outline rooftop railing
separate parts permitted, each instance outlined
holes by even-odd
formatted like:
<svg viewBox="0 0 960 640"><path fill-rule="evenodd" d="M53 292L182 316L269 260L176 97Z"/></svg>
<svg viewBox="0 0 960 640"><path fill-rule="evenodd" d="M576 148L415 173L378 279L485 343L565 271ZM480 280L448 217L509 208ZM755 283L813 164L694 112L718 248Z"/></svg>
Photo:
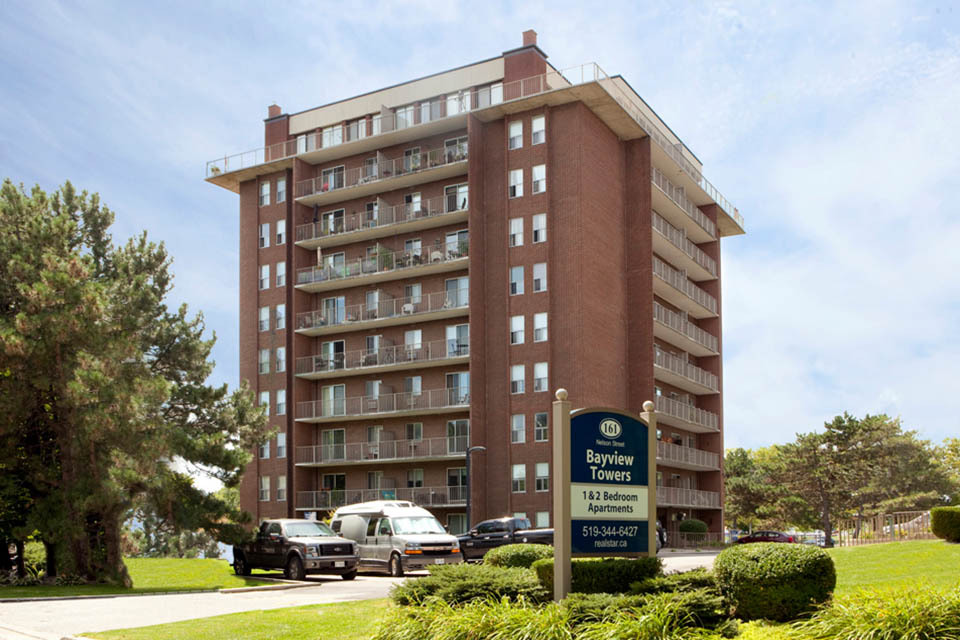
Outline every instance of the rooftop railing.
<svg viewBox="0 0 960 640"><path fill-rule="evenodd" d="M717 337L705 331L698 326L690 322L683 316L670 310L658 303L654 301L654 320L663 324L680 333L709 350L713 352L718 352L719 344Z"/></svg>
<svg viewBox="0 0 960 640"><path fill-rule="evenodd" d="M656 396L655 401L655 407L656 411L690 423L711 431L719 431L719 420L717 415L713 413L664 396Z"/></svg>
<svg viewBox="0 0 960 640"><path fill-rule="evenodd" d="M719 391L719 384L717 376L694 365L673 354L655 347L654 352L654 364L716 392Z"/></svg>
<svg viewBox="0 0 960 640"><path fill-rule="evenodd" d="M409 392L311 401L297 403L296 418L306 420L327 418L376 416L384 414L407 412L419 412L428 413L435 410L469 408L470 400L469 388L457 388L437 389L419 392Z"/></svg>
<svg viewBox="0 0 960 640"><path fill-rule="evenodd" d="M716 225L687 198L682 188L676 186L668 179L655 167L651 167L652 181L654 185L658 188L675 204L689 216L692 220L712 237L716 239Z"/></svg>
<svg viewBox="0 0 960 640"><path fill-rule="evenodd" d="M715 277L717 276L716 261L708 255L695 244L687 238L683 232L672 225L655 211L651 211L653 228L666 238L669 242L682 251L699 265Z"/></svg>
<svg viewBox="0 0 960 640"><path fill-rule="evenodd" d="M363 462L416 460L426 458L463 457L469 445L469 436L450 436L412 440L383 440L375 442L363 442L305 446L296 447L296 464L330 464Z"/></svg>
<svg viewBox="0 0 960 640"><path fill-rule="evenodd" d="M378 301L373 304L357 304L326 310L316 310L297 315L297 330L303 330L362 322L368 322L396 317L407 317L414 318L419 315L469 307L469 288L454 290Z"/></svg>
<svg viewBox="0 0 960 640"><path fill-rule="evenodd" d="M687 447L662 441L657 441L657 455L658 463L661 461L668 466L672 463L681 463L715 469L719 469L720 461L720 457L718 453L701 450L691 447Z"/></svg>
<svg viewBox="0 0 960 640"><path fill-rule="evenodd" d="M467 242L443 244L432 249L425 249L397 252L382 249L375 257L359 258L336 265L316 266L297 270L296 285L305 285L330 281L351 279L370 275L416 268L423 266L453 261L468 257L469 247Z"/></svg>
<svg viewBox="0 0 960 640"><path fill-rule="evenodd" d="M653 260L653 269L654 275L660 278L698 304L713 313L717 313L717 303L715 298L689 280L686 275L675 269L654 255Z"/></svg>
<svg viewBox="0 0 960 640"><path fill-rule="evenodd" d="M466 486L441 486L439 487L409 487L356 490L329 490L296 492L296 509L305 510L329 510L352 504L380 500L398 500L409 501L421 507L437 507L466 504Z"/></svg>
<svg viewBox="0 0 960 640"><path fill-rule="evenodd" d="M720 492L716 492L674 487L656 486L657 496L656 501L658 505L669 505L690 507L711 508L721 508Z"/></svg>
<svg viewBox="0 0 960 640"><path fill-rule="evenodd" d="M385 366L433 362L469 356L469 343L456 340L439 340L420 344L384 346L375 350L360 350L337 353L330 355L317 355L298 358L296 362L296 375L307 375L328 372L351 372Z"/></svg>

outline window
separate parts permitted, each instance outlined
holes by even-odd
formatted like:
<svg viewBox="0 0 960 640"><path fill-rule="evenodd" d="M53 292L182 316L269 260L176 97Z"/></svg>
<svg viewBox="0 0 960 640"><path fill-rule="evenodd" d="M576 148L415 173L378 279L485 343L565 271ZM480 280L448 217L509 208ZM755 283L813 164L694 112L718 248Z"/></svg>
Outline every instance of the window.
<svg viewBox="0 0 960 640"><path fill-rule="evenodd" d="M260 446L258 450L258 455L260 459L270 459L270 444L268 440Z"/></svg>
<svg viewBox="0 0 960 640"><path fill-rule="evenodd" d="M533 243L546 242L546 214L535 214L533 217Z"/></svg>
<svg viewBox="0 0 960 640"><path fill-rule="evenodd" d="M534 438L536 442L546 442L548 439L548 413L545 412L535 413Z"/></svg>
<svg viewBox="0 0 960 640"><path fill-rule="evenodd" d="M544 362L534 364L534 391L537 392L548 391L548 364Z"/></svg>
<svg viewBox="0 0 960 640"><path fill-rule="evenodd" d="M509 198L514 198L523 196L523 169L509 170L508 191Z"/></svg>
<svg viewBox="0 0 960 640"><path fill-rule="evenodd" d="M521 316L512 316L510 320L510 345L523 344L524 342L524 316L520 315Z"/></svg>
<svg viewBox="0 0 960 640"><path fill-rule="evenodd" d="M444 143L444 154L448 163L462 161L466 159L468 155L468 140L467 136L463 136L456 138L446 139Z"/></svg>
<svg viewBox="0 0 960 640"><path fill-rule="evenodd" d="M260 183L260 187L259 206L265 206L270 204L270 181Z"/></svg>
<svg viewBox="0 0 960 640"><path fill-rule="evenodd" d="M277 263L276 268L276 286L281 287L285 286L286 266L285 260ZM268 273L267 279L269 279L269 275Z"/></svg>
<svg viewBox="0 0 960 640"><path fill-rule="evenodd" d="M509 123L508 144L508 149L517 149L523 147L523 124L521 120L517 120Z"/></svg>
<svg viewBox="0 0 960 640"><path fill-rule="evenodd" d="M477 107L481 108L500 103L503 101L503 87L501 82L487 86L476 89Z"/></svg>
<svg viewBox="0 0 960 640"><path fill-rule="evenodd" d="M513 512L512 517L517 519L526 520L526 512Z"/></svg>
<svg viewBox="0 0 960 640"><path fill-rule="evenodd" d="M281 245L285 243L286 220L282 219L277 221L275 226L276 232L276 244Z"/></svg>
<svg viewBox="0 0 960 640"><path fill-rule="evenodd" d="M286 198L286 182L285 178L279 178L277 181L277 203L285 202Z"/></svg>
<svg viewBox="0 0 960 640"><path fill-rule="evenodd" d="M420 488L424 486L424 478L423 469L410 469L407 473L407 487L414 488Z"/></svg>
<svg viewBox="0 0 960 640"><path fill-rule="evenodd" d="M447 530L452 535L461 535L466 533L466 515L461 513L459 514L448 514L447 519Z"/></svg>
<svg viewBox="0 0 960 640"><path fill-rule="evenodd" d="M285 372L285 367L286 361L285 354L286 352L285 347L278 347L276 350L276 372Z"/></svg>
<svg viewBox="0 0 960 640"><path fill-rule="evenodd" d="M270 480L269 476L263 476L259 478L259 501L269 501L270 497Z"/></svg>
<svg viewBox="0 0 960 640"><path fill-rule="evenodd" d="M548 340L548 319L546 311L541 313L535 313L533 318L534 320L534 342L542 342Z"/></svg>
<svg viewBox="0 0 960 640"><path fill-rule="evenodd" d="M469 291L469 277L462 277L460 278L453 278L445 280L445 296L443 308L462 307L468 305Z"/></svg>
<svg viewBox="0 0 960 640"><path fill-rule="evenodd" d="M522 493L526 492L526 464L516 464L512 466L512 493Z"/></svg>
<svg viewBox="0 0 960 640"><path fill-rule="evenodd" d="M533 267L533 292L539 292L546 291L547 287L547 274L546 263L536 263Z"/></svg>
<svg viewBox="0 0 960 640"><path fill-rule="evenodd" d="M266 374L270 372L270 349L260 349L259 354L259 363L258 372L261 374Z"/></svg>
<svg viewBox="0 0 960 640"><path fill-rule="evenodd" d="M535 468L535 492L545 492L549 490L549 463L545 462L541 463L536 463Z"/></svg>
<svg viewBox="0 0 960 640"><path fill-rule="evenodd" d="M321 458L324 460L341 460L345 459L345 429L329 429L321 431Z"/></svg>
<svg viewBox="0 0 960 640"><path fill-rule="evenodd" d="M404 344L408 352L409 351L414 351L422 348L422 330L417 329L415 330L406 330L404 336Z"/></svg>
<svg viewBox="0 0 960 640"><path fill-rule="evenodd" d="M422 440L422 433L423 427L422 423L407 423L405 426L405 430L406 440L413 441L418 441Z"/></svg>
<svg viewBox="0 0 960 640"><path fill-rule="evenodd" d="M509 233L508 246L512 247L523 246L523 218L512 218L509 222Z"/></svg>
<svg viewBox="0 0 960 640"><path fill-rule="evenodd" d="M404 379L404 391L411 396L411 399L422 395L422 376L409 376Z"/></svg>
<svg viewBox="0 0 960 640"><path fill-rule="evenodd" d="M459 93L448 94L446 97L447 111L446 109L447 116L449 116L465 112L470 110L470 94L467 92L457 92Z"/></svg>
<svg viewBox="0 0 960 640"><path fill-rule="evenodd" d="M276 391L276 415L286 415L286 394L285 389L281 389ZM278 451L278 456L280 455Z"/></svg>
<svg viewBox="0 0 960 640"><path fill-rule="evenodd" d="M278 329L285 329L285 304L278 304L275 309L275 315L276 319L275 328Z"/></svg>
<svg viewBox="0 0 960 640"><path fill-rule="evenodd" d="M396 120L396 129L402 129L414 125L414 105L408 105L403 107L399 107L395 110Z"/></svg>
<svg viewBox="0 0 960 640"><path fill-rule="evenodd" d="M465 453L469 445L469 420L452 420L447 422L447 454L461 454ZM448 468L448 486L450 486L450 471Z"/></svg>
<svg viewBox="0 0 960 640"><path fill-rule="evenodd" d="M406 171L414 171L419 170L421 162L421 157L420 146L415 147L404 150L403 163L403 169Z"/></svg>
<svg viewBox="0 0 960 640"><path fill-rule="evenodd" d="M322 146L324 148L338 145L343 143L343 128L341 124L331 126L322 128Z"/></svg>
<svg viewBox="0 0 960 640"><path fill-rule="evenodd" d="M419 238L414 238L405 240L404 247L405 254L408 256L412 256L418 258L422 256L422 240Z"/></svg>
<svg viewBox="0 0 960 640"><path fill-rule="evenodd" d="M286 475L282 475L278 476L277 487L277 501L286 501Z"/></svg>
<svg viewBox="0 0 960 640"><path fill-rule="evenodd" d="M538 528L545 528L549 527L549 512L545 511L536 512L535 519L535 526Z"/></svg>
<svg viewBox="0 0 960 640"><path fill-rule="evenodd" d="M516 267L511 267L510 272L510 295L520 295L524 293L524 266L518 266Z"/></svg>
<svg viewBox="0 0 960 640"><path fill-rule="evenodd" d="M445 187L446 212L450 212L468 209L468 184L462 184Z"/></svg>
<svg viewBox="0 0 960 640"><path fill-rule="evenodd" d="M511 443L517 444L525 442L525 416L522 414L515 414L511 416Z"/></svg>
<svg viewBox="0 0 960 640"><path fill-rule="evenodd" d="M270 265L260 265L259 290L264 290L269 288L270 284Z"/></svg>
<svg viewBox="0 0 960 640"><path fill-rule="evenodd" d="M546 189L546 172L545 165L537 165L532 168L532 193L543 193Z"/></svg>
<svg viewBox="0 0 960 640"><path fill-rule="evenodd" d="M545 116L537 116L532 118L531 131L532 137L531 144L534 145L545 143Z"/></svg>
<svg viewBox="0 0 960 640"><path fill-rule="evenodd" d="M325 192L331 190L343 188L344 184L345 168L342 164L341 166L325 169L321 171L321 191Z"/></svg>
<svg viewBox="0 0 960 640"><path fill-rule="evenodd" d="M270 326L269 317L269 307L261 307L259 310L259 315L258 328L261 332L269 330Z"/></svg>
<svg viewBox="0 0 960 640"><path fill-rule="evenodd" d="M525 373L525 365L513 365L510 370L511 376L511 393L514 394L524 393Z"/></svg>
<svg viewBox="0 0 960 640"><path fill-rule="evenodd" d="M286 433L279 433L277 436L277 441L276 452L277 458L286 458Z"/></svg>
<svg viewBox="0 0 960 640"><path fill-rule="evenodd" d="M422 303L422 285L418 283L417 284L405 285L405 300L412 305ZM412 309L409 311L412 313Z"/></svg>
<svg viewBox="0 0 960 640"><path fill-rule="evenodd" d="M270 246L270 223L264 223L259 226L259 248L266 248Z"/></svg>
<svg viewBox="0 0 960 640"><path fill-rule="evenodd" d="M379 135L382 131L382 119L381 115L377 114L372 116L372 135Z"/></svg>
<svg viewBox="0 0 960 640"><path fill-rule="evenodd" d="M445 333L447 348L447 357L460 357L469 355L469 324L461 324L459 325L448 325L445 329Z"/></svg>

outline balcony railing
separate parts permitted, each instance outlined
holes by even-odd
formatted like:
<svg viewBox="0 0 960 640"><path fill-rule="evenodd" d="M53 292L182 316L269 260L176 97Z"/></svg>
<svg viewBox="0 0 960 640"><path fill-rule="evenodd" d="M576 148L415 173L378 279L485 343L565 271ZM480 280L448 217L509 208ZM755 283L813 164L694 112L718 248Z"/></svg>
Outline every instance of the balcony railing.
<svg viewBox="0 0 960 640"><path fill-rule="evenodd" d="M458 196L440 196L416 203L409 203L381 207L375 212L368 211L356 212L335 219L331 222L316 222L299 225L296 230L296 238L297 242L326 238L331 236L356 232L438 217L467 210L469 200L463 196L458 202Z"/></svg>
<svg viewBox="0 0 960 640"><path fill-rule="evenodd" d="M672 225L655 211L651 211L653 228L667 239L673 245L684 253L713 276L717 277L716 261L686 237L684 233Z"/></svg>
<svg viewBox="0 0 960 640"><path fill-rule="evenodd" d="M469 356L469 343L456 340L439 340L421 344L385 346L375 350L359 350L333 354L330 356L316 355L296 359L296 375L307 375L328 372L348 372L388 366L442 361Z"/></svg>
<svg viewBox="0 0 960 640"><path fill-rule="evenodd" d="M690 322L680 314L670 310L655 301L653 306L654 314L654 320L661 323L682 334L691 340L704 347L714 353L718 352L719 346L718 338L700 328L700 327Z"/></svg>
<svg viewBox="0 0 960 640"><path fill-rule="evenodd" d="M720 492L706 491L674 487L657 486L657 505L663 505L708 508L721 508Z"/></svg>
<svg viewBox="0 0 960 640"><path fill-rule="evenodd" d="M653 257L653 271L655 275L713 314L717 314L717 303L716 299L691 281L682 273L656 257Z"/></svg>
<svg viewBox="0 0 960 640"><path fill-rule="evenodd" d="M455 506L465 504L466 498L466 486L443 486L439 487L416 487L386 488L359 490L332 490L297 492L296 510L326 510L335 509L345 505L378 500L396 500L409 501L423 507Z"/></svg>
<svg viewBox="0 0 960 640"><path fill-rule="evenodd" d="M670 467L671 463L693 465L713 469L719 469L720 462L720 458L719 454L690 447L686 447L661 441L657 441L657 455L658 465L661 461L666 465Z"/></svg>
<svg viewBox="0 0 960 640"><path fill-rule="evenodd" d="M654 365L665 369L689 380L697 384L708 388L715 392L719 392L719 384L717 376L690 363L675 355L655 347L654 352Z"/></svg>
<svg viewBox="0 0 960 640"><path fill-rule="evenodd" d="M468 147L464 142L456 145L431 150L390 160L383 159L374 164L358 167L328 175L323 175L296 183L296 197L300 198L316 194L339 190L421 172L468 160Z"/></svg>
<svg viewBox="0 0 960 640"><path fill-rule="evenodd" d="M410 392L346 398L336 398L328 401L320 400L297 403L297 420L305 420L329 418L349 418L408 412L415 413L426 413L437 410L447 410L468 409L470 402L469 388L451 388L424 391L420 393Z"/></svg>
<svg viewBox="0 0 960 640"><path fill-rule="evenodd" d="M414 440L384 440L376 442L366 442L296 447L296 464L331 464L379 461L399 461L451 457L463 457L469 444L469 436L451 436Z"/></svg>
<svg viewBox="0 0 960 640"><path fill-rule="evenodd" d="M469 288L384 300L372 305L364 304L351 305L331 310L319 310L297 314L297 330L307 330L324 327L376 321L395 317L414 318L419 315L465 308L469 306Z"/></svg>
<svg viewBox="0 0 960 640"><path fill-rule="evenodd" d="M651 167L652 180L653 184L657 187L675 204L689 216L692 220L712 237L716 239L716 224L711 220L695 205L687 198L682 188L675 185L661 172L655 167Z"/></svg>
<svg viewBox="0 0 960 640"><path fill-rule="evenodd" d="M441 244L431 249L396 252L382 249L376 256L367 258L358 258L339 265L316 266L297 270L297 285L306 285L337 280L344 280L376 274L398 271L459 260L469 256L469 246L467 242Z"/></svg>
<svg viewBox="0 0 960 640"><path fill-rule="evenodd" d="M656 411L670 417L678 419L708 431L719 431L719 420L717 415L713 413L664 396L655 396L655 407Z"/></svg>

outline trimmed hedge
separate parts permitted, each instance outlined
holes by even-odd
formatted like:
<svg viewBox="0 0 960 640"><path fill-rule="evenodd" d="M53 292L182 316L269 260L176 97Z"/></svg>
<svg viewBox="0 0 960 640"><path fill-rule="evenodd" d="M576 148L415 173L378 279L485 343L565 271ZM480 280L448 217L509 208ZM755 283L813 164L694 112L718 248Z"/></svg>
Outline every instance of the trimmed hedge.
<svg viewBox="0 0 960 640"><path fill-rule="evenodd" d="M501 568L481 564L475 565L459 564L430 567L430 575L398 583L390 591L390 597L397 605L415 605L421 603L431 596L435 596L452 605L479 599L493 598L498 600L505 597L512 601L522 597L534 602L547 602L553 595L545 590L531 571L520 568Z"/></svg>
<svg viewBox="0 0 960 640"><path fill-rule="evenodd" d="M688 571L650 578L630 585L630 592L634 594L651 594L671 592L683 592L701 589L713 590L719 595L719 591L713 575L709 570L701 568Z"/></svg>
<svg viewBox="0 0 960 640"><path fill-rule="evenodd" d="M708 527L706 523L698 519L687 519L681 521L678 526L678 530L683 533L707 533Z"/></svg>
<svg viewBox="0 0 960 640"><path fill-rule="evenodd" d="M662 564L658 558L641 557L633 559L618 558L592 559L576 559L572 561L571 592L580 593L621 593L628 592L632 583L642 581L662 574ZM547 592L552 594L554 589L554 559L542 559L533 563L532 568L535 572L540 583Z"/></svg>
<svg viewBox="0 0 960 640"><path fill-rule="evenodd" d="M738 618L747 620L766 619L783 622L794 619L816 608L817 604L828 600L836 584L836 574L833 560L821 549L805 545L781 543L752 543L728 548L719 554L714 563L714 574L718 587Z"/></svg>
<svg viewBox="0 0 960 640"><path fill-rule="evenodd" d="M511 544L495 548L487 552L484 557L484 563L493 566L509 568L514 567L530 568L535 561L548 558L553 559L553 549L552 545L536 544Z"/></svg>
<svg viewBox="0 0 960 640"><path fill-rule="evenodd" d="M931 528L934 535L949 542L955 543L960 542L960 507L937 507L931 509Z"/></svg>

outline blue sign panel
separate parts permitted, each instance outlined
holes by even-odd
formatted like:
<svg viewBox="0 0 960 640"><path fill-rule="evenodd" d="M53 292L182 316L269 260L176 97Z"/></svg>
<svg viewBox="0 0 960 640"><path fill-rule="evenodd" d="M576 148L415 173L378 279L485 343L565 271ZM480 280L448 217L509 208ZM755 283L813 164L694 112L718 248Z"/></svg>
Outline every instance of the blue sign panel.
<svg viewBox="0 0 960 640"><path fill-rule="evenodd" d="M649 488L648 483L648 425L630 416L610 411L587 411L571 417L571 548L572 554L599 554L640 553L648 551Z"/></svg>

